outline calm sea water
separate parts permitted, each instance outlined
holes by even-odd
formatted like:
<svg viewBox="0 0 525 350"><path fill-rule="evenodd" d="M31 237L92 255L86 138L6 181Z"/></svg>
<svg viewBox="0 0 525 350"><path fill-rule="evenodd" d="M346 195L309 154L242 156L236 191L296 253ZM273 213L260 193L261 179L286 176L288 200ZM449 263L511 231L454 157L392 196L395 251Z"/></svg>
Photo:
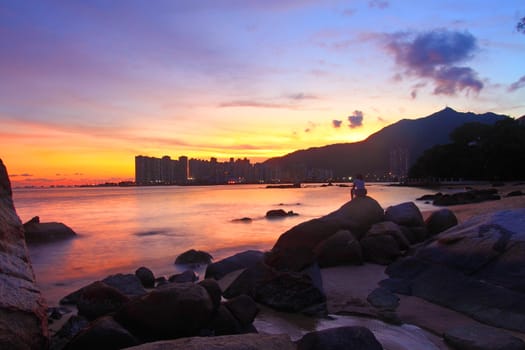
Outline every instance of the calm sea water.
<svg viewBox="0 0 525 350"><path fill-rule="evenodd" d="M226 186L181 187L175 186L160 187L15 189L13 195L17 212L23 223L35 216L39 216L42 222L63 222L77 232L79 237L71 240L31 246L29 250L38 283L50 305L56 304L60 298L82 286L113 273L133 273L139 266L147 266L158 276L182 272L172 263L179 254L191 248L208 251L217 260L247 249L269 250L279 235L298 223L321 216L337 209L349 200L349 188L336 186L324 187L314 185L290 189L268 189L261 185L232 185ZM378 201L383 208L407 201L412 201L429 191L421 189L372 184L368 186L369 195ZM267 210L280 208L300 215L276 220L265 219ZM423 210L434 210L431 205L420 202L415 203ZM250 223L233 221L247 216L253 219Z"/></svg>

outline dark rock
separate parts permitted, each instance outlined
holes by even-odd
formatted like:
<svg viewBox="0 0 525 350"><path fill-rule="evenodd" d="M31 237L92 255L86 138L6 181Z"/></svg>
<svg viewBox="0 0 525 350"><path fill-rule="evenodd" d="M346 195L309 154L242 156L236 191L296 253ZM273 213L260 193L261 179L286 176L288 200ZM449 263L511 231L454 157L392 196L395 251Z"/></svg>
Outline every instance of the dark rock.
<svg viewBox="0 0 525 350"><path fill-rule="evenodd" d="M181 254L176 258L175 263L176 264L202 265L210 264L213 260L213 256L206 252L198 250L191 249Z"/></svg>
<svg viewBox="0 0 525 350"><path fill-rule="evenodd" d="M115 288L121 292L125 295L131 298L138 296L141 296L147 293L138 277L133 274L114 274L116 275L111 275L102 280L106 284Z"/></svg>
<svg viewBox="0 0 525 350"><path fill-rule="evenodd" d="M299 214L292 212L294 211L288 211L288 212L282 209L276 209L267 211L265 216L270 219L275 218L281 218L289 216L296 216Z"/></svg>
<svg viewBox="0 0 525 350"><path fill-rule="evenodd" d="M423 217L418 207L412 202L406 202L400 204L388 207L385 211L385 221L391 221L399 225L411 227L414 226L424 226L424 222Z"/></svg>
<svg viewBox="0 0 525 350"><path fill-rule="evenodd" d="M155 284L155 277L152 271L146 267L139 267L135 272L135 274L145 288L154 288Z"/></svg>
<svg viewBox="0 0 525 350"><path fill-rule="evenodd" d="M156 287L159 287L166 284L170 283L165 276L160 276L162 277L158 277L155 279L155 283Z"/></svg>
<svg viewBox="0 0 525 350"><path fill-rule="evenodd" d="M370 262L385 265L387 265L391 263L401 256L401 251L397 242L392 236L386 235L373 235L369 236L365 236L360 242L363 252L364 260Z"/></svg>
<svg viewBox="0 0 525 350"><path fill-rule="evenodd" d="M225 302L224 305L232 314L239 322L243 327L247 326L252 324L259 310L254 300L250 297L246 295L240 295Z"/></svg>
<svg viewBox="0 0 525 350"><path fill-rule="evenodd" d="M34 217L23 225L25 234L26 241L29 245L29 243L40 243L51 242L59 240L67 239L76 237L77 235L71 228L66 225L62 223L56 222L51 222L41 223L39 217Z"/></svg>
<svg viewBox="0 0 525 350"><path fill-rule="evenodd" d="M314 248L313 252L320 267L326 267L347 264L363 264L363 258L361 246L354 236L347 230L340 230L327 239L321 242Z"/></svg>
<svg viewBox="0 0 525 350"><path fill-rule="evenodd" d="M458 350L525 350L525 343L520 339L509 334L510 333L493 328L480 325L470 325L447 330L444 334L444 338L447 344Z"/></svg>
<svg viewBox="0 0 525 350"><path fill-rule="evenodd" d="M231 221L236 222L250 223L254 220L253 219L249 217L242 217L244 218L234 219Z"/></svg>
<svg viewBox="0 0 525 350"><path fill-rule="evenodd" d="M462 204L477 203L490 200L500 200L497 189L481 189L479 190L472 190L450 194L446 194L434 199L433 204L437 206L445 206Z"/></svg>
<svg viewBox="0 0 525 350"><path fill-rule="evenodd" d="M220 279L229 273L238 270L254 266L257 263L262 261L264 257L264 253L260 251L253 250L249 250L234 255L209 265L207 267L205 275L205 278L209 278Z"/></svg>
<svg viewBox="0 0 525 350"><path fill-rule="evenodd" d="M83 329L88 327L90 323L85 317L77 315L72 315L57 332L56 335L58 337L67 339L71 339L78 333Z"/></svg>
<svg viewBox="0 0 525 350"><path fill-rule="evenodd" d="M217 336L224 335L228 335L239 334L243 333L242 326L236 318L224 304L219 306L212 319L209 326L213 335Z"/></svg>
<svg viewBox="0 0 525 350"><path fill-rule="evenodd" d="M316 257L313 250L305 247L287 247L273 250L267 253L264 261L268 265L277 270L282 271L298 272L315 263L316 263Z"/></svg>
<svg viewBox="0 0 525 350"><path fill-rule="evenodd" d="M51 307L47 309L47 314L49 319L57 320L61 319L64 315L72 312L72 310L68 308L60 306L58 307Z"/></svg>
<svg viewBox="0 0 525 350"><path fill-rule="evenodd" d="M117 274L106 277L102 282L109 286L114 288L126 296L130 298L146 294L147 293L139 279L135 275L129 274L125 275L121 274ZM81 295L84 291L89 285L81 288L71 293L64 297L60 300L60 304L69 304L76 305L78 302Z"/></svg>
<svg viewBox="0 0 525 350"><path fill-rule="evenodd" d="M345 350L349 349L356 350L382 350L383 348L374 335L370 330L364 327L353 327L347 326L345 327L339 327L318 331L308 333L301 338L297 343L297 350L324 350L328 349L333 350Z"/></svg>
<svg viewBox="0 0 525 350"><path fill-rule="evenodd" d="M11 186L7 171L2 161L0 160L0 301L0 349L45 349L49 345L46 310L47 307L36 284L33 270L24 238L24 232L22 224L15 210L13 203Z"/></svg>
<svg viewBox="0 0 525 350"><path fill-rule="evenodd" d="M424 226L417 227L413 227L399 226L403 234L411 244L413 244L421 242L425 240L429 237L428 229Z"/></svg>
<svg viewBox="0 0 525 350"><path fill-rule="evenodd" d="M428 233L432 236L444 231L451 227L452 227L458 224L458 221L455 215L451 210L447 209L442 209L431 213L431 215L426 219L425 224L428 230Z"/></svg>
<svg viewBox="0 0 525 350"><path fill-rule="evenodd" d="M168 278L169 282L183 283L190 282L194 282L198 280L198 277L193 270L187 270L183 272L182 273L173 275Z"/></svg>
<svg viewBox="0 0 525 350"><path fill-rule="evenodd" d="M107 315L106 317L100 318L88 327L79 332L66 346L64 350L81 350L104 349L121 349L140 344L139 340L131 334L111 317Z"/></svg>
<svg viewBox="0 0 525 350"><path fill-rule="evenodd" d="M394 238L394 239L398 244L400 250L407 250L410 246L410 242L404 234L403 231L399 225L391 221L385 221L374 224L366 234L365 237L383 235L388 235Z"/></svg>
<svg viewBox="0 0 525 350"><path fill-rule="evenodd" d="M517 191L512 191L508 193L505 197L509 197L520 196L525 195L521 190L515 190Z"/></svg>
<svg viewBox="0 0 525 350"><path fill-rule="evenodd" d="M196 337L179 339L152 343L145 344L131 348L130 350L211 350L217 350L221 349L228 350L296 350L296 346L290 339L288 335L282 334L278 335L258 334L245 334L241 335L229 335L210 337Z"/></svg>
<svg viewBox="0 0 525 350"><path fill-rule="evenodd" d="M207 327L213 316L214 307L209 295L205 288L198 284L190 283L174 283L161 289L156 289L145 295L131 301L122 307L115 315L115 319L134 334L142 339L149 341L155 340L195 336L200 334L200 330Z"/></svg>
<svg viewBox="0 0 525 350"><path fill-rule="evenodd" d="M288 272L278 271L263 263L260 263L255 266L247 269L241 273L223 293L225 298L232 298L244 294L250 296L256 301L278 310L292 312L300 312L314 305L323 304L326 299L322 289L322 283L318 266L313 267L302 272Z"/></svg>
<svg viewBox="0 0 525 350"><path fill-rule="evenodd" d="M389 310L395 310L399 306L399 302L400 298L389 290L385 288L376 288L368 295L367 300L371 305L377 308Z"/></svg>
<svg viewBox="0 0 525 350"><path fill-rule="evenodd" d="M77 302L78 314L85 317L89 320L94 320L100 317L116 311L124 304L128 302L129 298L116 289L102 282L98 281L83 288L80 294Z"/></svg>
<svg viewBox="0 0 525 350"><path fill-rule="evenodd" d="M213 279L204 279L197 284L201 285L204 289L205 288L209 295L214 307L214 309L217 309L221 303L222 291L218 283Z"/></svg>
<svg viewBox="0 0 525 350"><path fill-rule="evenodd" d="M439 192L435 194L426 194L418 198L416 198L416 200L427 201L431 201L438 197L442 196L442 194L443 193Z"/></svg>
<svg viewBox="0 0 525 350"><path fill-rule="evenodd" d="M482 216L475 217L436 236L434 240L421 247L411 256L396 262L385 269L388 275L397 281L390 286L401 286L413 295L466 314L481 322L498 327L525 332L525 221L525 209L515 209L496 212ZM382 285L389 287L389 283Z"/></svg>

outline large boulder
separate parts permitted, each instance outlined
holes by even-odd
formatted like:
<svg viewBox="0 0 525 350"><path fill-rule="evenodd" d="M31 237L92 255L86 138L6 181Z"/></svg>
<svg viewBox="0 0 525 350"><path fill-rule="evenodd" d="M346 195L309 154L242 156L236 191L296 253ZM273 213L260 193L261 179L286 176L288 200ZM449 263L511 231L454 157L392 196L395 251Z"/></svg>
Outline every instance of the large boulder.
<svg viewBox="0 0 525 350"><path fill-rule="evenodd" d="M327 240L341 230L348 230L358 239L362 237L374 223L382 221L384 214L383 210L379 204L373 199L369 197L358 197L353 200L348 202L337 210L320 218L307 221L293 227L280 236L271 251L266 261L268 264L277 269L285 271L299 271L310 265L316 261L316 254L313 252L317 249L317 254L319 254L322 247L321 243Z"/></svg>
<svg viewBox="0 0 525 350"><path fill-rule="evenodd" d="M259 334L245 334L241 335L228 335L212 337L195 337L149 343L129 348L127 350L164 350L168 349L173 350L263 350L296 350L296 346L290 339L288 335L283 334L279 335Z"/></svg>
<svg viewBox="0 0 525 350"><path fill-rule="evenodd" d="M94 320L100 317L116 311L123 305L129 301L129 298L116 289L100 281L97 281L85 287L80 295L76 304L78 309L78 314L85 317L89 320Z"/></svg>
<svg viewBox="0 0 525 350"><path fill-rule="evenodd" d="M248 250L234 255L221 260L211 264L207 266L205 278L221 279L226 275L234 271L242 269L251 267L262 261L264 258L264 253L260 251L252 250Z"/></svg>
<svg viewBox="0 0 525 350"><path fill-rule="evenodd" d="M430 216L425 220L425 224L428 230L428 233L432 236L444 231L458 224L458 220L454 213L450 210L445 208L446 209L441 209L437 211L432 212Z"/></svg>
<svg viewBox="0 0 525 350"><path fill-rule="evenodd" d="M314 254L320 267L325 267L336 266L346 264L363 264L363 256L361 246L358 241L350 231L346 230L339 230L336 234L321 242L314 248Z"/></svg>
<svg viewBox="0 0 525 350"><path fill-rule="evenodd" d="M45 349L49 344L46 311L46 305L36 284L35 279L24 236L23 226L16 212L13 204L11 187L7 171L2 161L0 159L0 349Z"/></svg>
<svg viewBox="0 0 525 350"><path fill-rule="evenodd" d="M414 226L424 226L424 222L423 217L418 207L412 202L406 202L400 204L388 207L385 211L385 221L391 221L399 225L411 227Z"/></svg>
<svg viewBox="0 0 525 350"><path fill-rule="evenodd" d="M135 272L135 274L140 281L144 288L153 288L155 285L155 277L153 273L149 268L143 266L138 268Z"/></svg>
<svg viewBox="0 0 525 350"><path fill-rule="evenodd" d="M143 296L134 299L122 307L114 316L117 321L139 338L150 341L156 340L194 336L199 335L201 329L206 328L214 313L214 306L209 294L205 288L198 284L190 283L174 283L155 290Z"/></svg>
<svg viewBox="0 0 525 350"><path fill-rule="evenodd" d="M223 293L224 298L233 298L244 294L249 296L259 303L264 304L277 310L292 312L305 312L309 309L321 305L322 309L326 298L323 291L320 270L316 264L301 272L285 272L276 270L264 263L260 263L252 267L244 270L230 285Z"/></svg>
<svg viewBox="0 0 525 350"><path fill-rule="evenodd" d="M23 225L25 233L26 242L29 244L32 243L43 243L50 242L72 238L76 237L78 235L71 228L64 224L59 222L40 222L40 219L37 215Z"/></svg>
<svg viewBox="0 0 525 350"><path fill-rule="evenodd" d="M323 350L327 349L336 350L344 350L348 349L357 350L383 350L382 346L371 331L365 327L353 326L341 327L331 328L319 331L310 332L303 336L297 343L297 350Z"/></svg>
<svg viewBox="0 0 525 350"><path fill-rule="evenodd" d="M525 219L525 209L515 209L495 212L490 214L474 217L467 221L435 236L433 240L418 249L413 256L401 259L388 267L386 271L391 278L381 284L400 293L411 294L464 313L479 321L498 327L525 332Z"/></svg>

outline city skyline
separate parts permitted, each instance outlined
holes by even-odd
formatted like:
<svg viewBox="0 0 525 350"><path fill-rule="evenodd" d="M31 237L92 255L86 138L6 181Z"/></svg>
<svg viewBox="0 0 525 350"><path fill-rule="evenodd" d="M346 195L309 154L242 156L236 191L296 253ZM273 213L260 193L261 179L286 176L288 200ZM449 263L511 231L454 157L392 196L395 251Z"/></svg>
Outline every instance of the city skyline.
<svg viewBox="0 0 525 350"><path fill-rule="evenodd" d="M224 0L140 2L71 1L63 2L6 0L0 4L0 150L14 186L67 185L127 181L134 178L133 157L141 153L159 155L177 152L192 158L247 158L259 162L298 150L338 143L357 142L399 120L423 117L449 106L460 111L491 112L519 117L525 114L525 73L522 62L525 58L525 35L517 30L517 24L525 15L525 7L521 1L482 2L471 0L458 2L433 0L417 3L398 0L324 1Z"/></svg>

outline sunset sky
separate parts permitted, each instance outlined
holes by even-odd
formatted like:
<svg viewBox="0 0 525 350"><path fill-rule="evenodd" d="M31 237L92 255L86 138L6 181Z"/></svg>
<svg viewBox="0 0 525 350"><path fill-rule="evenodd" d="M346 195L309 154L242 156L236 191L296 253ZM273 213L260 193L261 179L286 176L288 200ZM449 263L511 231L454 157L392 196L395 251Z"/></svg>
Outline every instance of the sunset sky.
<svg viewBox="0 0 525 350"><path fill-rule="evenodd" d="M0 5L0 154L15 186L93 183L134 179L134 155L211 158L247 157L254 162L310 147L361 140L385 126L404 118L412 119L428 115L448 106L460 111L493 112L519 117L525 114L525 34L516 31L516 25L525 14L525 3L521 0L482 1L478 0L437 0L433 1L375 0L350 1L280 0L53 1L1 0Z"/></svg>

